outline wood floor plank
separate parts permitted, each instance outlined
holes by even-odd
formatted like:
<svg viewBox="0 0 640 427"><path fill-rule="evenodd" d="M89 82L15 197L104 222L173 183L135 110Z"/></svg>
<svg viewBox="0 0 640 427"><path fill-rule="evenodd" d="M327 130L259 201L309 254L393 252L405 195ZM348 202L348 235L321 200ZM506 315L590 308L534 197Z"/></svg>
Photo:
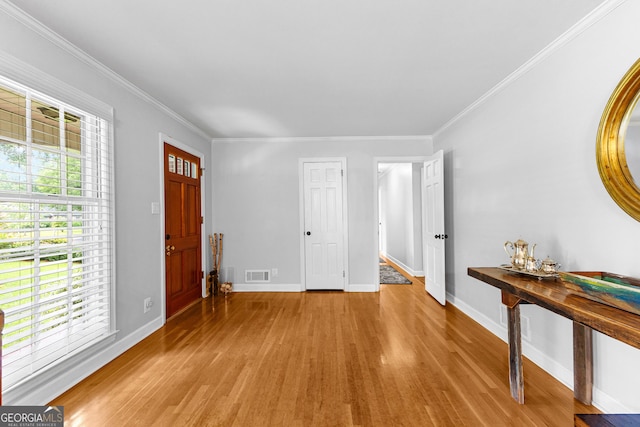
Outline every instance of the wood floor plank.
<svg viewBox="0 0 640 427"><path fill-rule="evenodd" d="M571 391L526 359L524 363L526 396L525 405L515 403L509 394L507 345L451 305L443 308L425 292L420 283L404 286L382 286L380 293L311 292L303 293L236 293L205 300L171 319L164 327L50 403L65 406L65 426L306 426L498 426L526 425L572 426L574 413L598 413L596 409L574 400Z"/></svg>

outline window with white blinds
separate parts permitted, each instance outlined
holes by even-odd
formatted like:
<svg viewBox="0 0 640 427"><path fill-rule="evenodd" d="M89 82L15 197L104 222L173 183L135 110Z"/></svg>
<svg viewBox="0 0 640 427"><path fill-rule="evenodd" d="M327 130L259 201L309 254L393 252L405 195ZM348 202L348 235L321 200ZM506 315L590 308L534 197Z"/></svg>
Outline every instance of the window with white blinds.
<svg viewBox="0 0 640 427"><path fill-rule="evenodd" d="M112 330L113 232L111 145L109 121L62 103L4 78L0 78L0 307L5 313L2 365L3 387L7 389L54 363L110 335Z"/></svg>

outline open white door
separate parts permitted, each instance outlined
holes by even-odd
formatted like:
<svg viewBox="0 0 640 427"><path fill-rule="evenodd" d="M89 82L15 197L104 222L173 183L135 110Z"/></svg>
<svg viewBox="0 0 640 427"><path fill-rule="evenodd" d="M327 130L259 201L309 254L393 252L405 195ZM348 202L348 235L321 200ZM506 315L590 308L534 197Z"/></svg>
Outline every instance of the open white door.
<svg viewBox="0 0 640 427"><path fill-rule="evenodd" d="M305 162L303 167L304 203L304 214L305 284L307 290L344 290L345 285L344 252L343 178L342 164L338 162Z"/></svg>
<svg viewBox="0 0 640 427"><path fill-rule="evenodd" d="M445 306L446 300L445 271L445 242L446 236L444 226L443 150L440 150L424 162L423 175L423 200L424 230L423 234L424 246L425 290L430 294L441 304Z"/></svg>

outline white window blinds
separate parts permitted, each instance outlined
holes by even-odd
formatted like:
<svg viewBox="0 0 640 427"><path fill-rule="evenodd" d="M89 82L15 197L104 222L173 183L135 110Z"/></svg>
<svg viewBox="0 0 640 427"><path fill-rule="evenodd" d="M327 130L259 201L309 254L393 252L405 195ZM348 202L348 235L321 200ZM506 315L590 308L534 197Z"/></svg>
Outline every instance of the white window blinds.
<svg viewBox="0 0 640 427"><path fill-rule="evenodd" d="M5 313L5 326L3 336L3 388L8 388L67 356L108 336L113 329L112 306L113 259L112 250L113 223L111 149L108 120L69 106L8 80L0 78L0 307Z"/></svg>

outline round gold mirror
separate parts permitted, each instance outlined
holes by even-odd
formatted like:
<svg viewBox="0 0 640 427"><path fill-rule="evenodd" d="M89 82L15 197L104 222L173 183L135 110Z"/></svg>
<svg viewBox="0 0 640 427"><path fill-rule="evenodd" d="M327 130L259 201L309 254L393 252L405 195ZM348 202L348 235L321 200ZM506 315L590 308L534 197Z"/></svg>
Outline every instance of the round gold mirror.
<svg viewBox="0 0 640 427"><path fill-rule="evenodd" d="M605 109L598 129L596 158L600 175L607 190L613 199L619 206L636 220L640 221L640 108L636 108L640 94L640 60L638 60L623 77L613 93Z"/></svg>

